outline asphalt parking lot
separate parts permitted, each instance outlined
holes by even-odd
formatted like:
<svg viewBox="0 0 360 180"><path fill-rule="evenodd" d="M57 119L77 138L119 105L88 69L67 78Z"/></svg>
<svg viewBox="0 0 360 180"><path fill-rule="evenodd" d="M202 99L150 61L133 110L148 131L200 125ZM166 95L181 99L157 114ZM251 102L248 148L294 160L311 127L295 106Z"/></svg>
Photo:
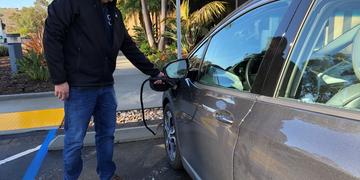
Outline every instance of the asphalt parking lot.
<svg viewBox="0 0 360 180"><path fill-rule="evenodd" d="M164 145L162 139L154 139L152 140L142 141L120 144L115 145L114 156L114 160L117 165L116 174L124 179L135 180L148 180L169 180L184 180L191 179L185 171L174 171L168 164L165 155ZM36 132L5 136L0 136L0 160L36 147L42 143L42 140L47 136L47 131L40 132ZM45 180L50 179L63 179L63 172L62 151L49 151L44 159L37 175L37 179ZM0 165L0 180L17 179L22 179L33 159L36 153L34 152L14 160ZM86 180L98 179L96 172L96 152L94 147L88 147L84 149L83 154L84 165L82 174L80 178Z"/></svg>

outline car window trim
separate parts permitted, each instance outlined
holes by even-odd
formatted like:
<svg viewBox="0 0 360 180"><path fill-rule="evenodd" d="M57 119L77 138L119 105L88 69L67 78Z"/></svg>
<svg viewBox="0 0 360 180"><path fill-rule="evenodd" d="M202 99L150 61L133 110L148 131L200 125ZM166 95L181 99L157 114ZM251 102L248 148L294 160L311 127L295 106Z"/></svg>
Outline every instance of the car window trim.
<svg viewBox="0 0 360 180"><path fill-rule="evenodd" d="M203 60L204 54L204 53L207 49L208 44L207 46L208 42L209 44L208 38L207 38L203 40L196 46L195 46L194 50L191 51L187 57L187 59L193 58L192 57L196 52L197 54L197 51L203 47L204 44L206 46L203 53L202 54L200 59Z"/></svg>
<svg viewBox="0 0 360 180"><path fill-rule="evenodd" d="M348 119L356 121L360 121L360 111L332 106L327 106L323 104L317 103L307 103L299 101L299 100L287 98L281 98L283 97L277 98L260 95L257 99L257 102L263 102L268 103L274 105L278 105L291 108L294 109L311 112L315 113L319 113L324 115Z"/></svg>
<svg viewBox="0 0 360 180"><path fill-rule="evenodd" d="M244 98L255 101L256 99L256 97L260 96L260 95L252 93L248 91L240 91L233 89L229 89L229 88L213 86L202 84L198 82L195 82L194 84L198 89L207 90L215 92L222 94L232 95L235 96L239 96L242 98Z"/></svg>
<svg viewBox="0 0 360 180"><path fill-rule="evenodd" d="M290 58L294 51L295 46L297 46L298 41L302 31L311 13L315 7L314 7L317 0L312 0L312 1L301 23L300 27L295 36L294 41L293 41L288 54L287 55L284 65L283 65L281 70L280 75L277 82L273 96L274 98L278 98L279 96L280 90L282 85L291 60L290 59Z"/></svg>
<svg viewBox="0 0 360 180"><path fill-rule="evenodd" d="M204 61L204 58L210 43L211 37L207 37L209 38L206 38L206 40L204 40L200 43L199 44L201 45L196 46L195 50L191 52L191 54L187 57L188 61L197 51L203 47L204 44L204 49L201 55L200 61L201 61L200 63L199 70L197 74L196 79L193 80L198 81L200 77L201 73L201 68Z"/></svg>
<svg viewBox="0 0 360 180"><path fill-rule="evenodd" d="M204 61L204 59L206 55L208 49L211 41L212 40L212 36L208 37L208 40L206 46L202 55L202 60L200 65L198 74L196 80L197 81L199 81L202 73L201 71Z"/></svg>

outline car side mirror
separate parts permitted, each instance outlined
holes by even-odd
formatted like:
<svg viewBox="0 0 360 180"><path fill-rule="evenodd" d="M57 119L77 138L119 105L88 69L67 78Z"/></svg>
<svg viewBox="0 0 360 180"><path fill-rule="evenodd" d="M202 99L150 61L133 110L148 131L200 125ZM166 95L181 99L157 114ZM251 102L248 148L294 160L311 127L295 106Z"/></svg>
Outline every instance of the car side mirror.
<svg viewBox="0 0 360 180"><path fill-rule="evenodd" d="M167 64L164 69L166 76L170 78L171 79L178 79L187 77L189 67L187 59L180 59L175 61L174 61Z"/></svg>

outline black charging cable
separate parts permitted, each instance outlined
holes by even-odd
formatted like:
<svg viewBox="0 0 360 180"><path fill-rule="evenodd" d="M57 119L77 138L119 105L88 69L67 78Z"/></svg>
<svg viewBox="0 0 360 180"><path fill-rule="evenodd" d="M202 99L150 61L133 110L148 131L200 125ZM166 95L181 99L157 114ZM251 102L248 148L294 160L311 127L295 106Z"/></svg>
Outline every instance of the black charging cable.
<svg viewBox="0 0 360 180"><path fill-rule="evenodd" d="M167 83L171 86L175 86L175 83L168 79L169 78L163 77L151 77L147 79L142 83L140 91L140 99L142 115L142 119L143 123L147 130L151 132L155 137L156 135L156 134L148 125L145 118L145 113L143 99L143 93L144 85L149 81L155 81L160 80ZM60 125L59 124L59 129L60 129L65 126L64 125L65 117L64 117Z"/></svg>
<svg viewBox="0 0 360 180"><path fill-rule="evenodd" d="M145 117L145 113L143 99L143 92L144 86L146 83L147 82L153 79L151 78L146 79L143 83L142 83L140 91L140 99L142 114L143 121L144 125L146 128L147 129L155 136L156 134L152 129L148 127Z"/></svg>
<svg viewBox="0 0 360 180"><path fill-rule="evenodd" d="M143 95L144 85L149 81L156 81L160 80L164 83L166 83L173 87L174 87L176 83L175 83L168 78L166 77L151 77L147 79L142 83L140 91L140 99L142 115L142 118L144 125L148 131L149 130L155 137L156 133L150 128L149 128L145 118L145 113L143 99Z"/></svg>

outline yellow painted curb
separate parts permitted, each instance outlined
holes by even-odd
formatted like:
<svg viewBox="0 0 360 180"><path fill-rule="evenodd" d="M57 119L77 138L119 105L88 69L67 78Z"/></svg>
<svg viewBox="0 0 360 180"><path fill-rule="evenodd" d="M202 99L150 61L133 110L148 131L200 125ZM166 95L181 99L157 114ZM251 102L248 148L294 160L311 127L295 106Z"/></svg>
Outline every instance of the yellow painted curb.
<svg viewBox="0 0 360 180"><path fill-rule="evenodd" d="M61 123L63 119L64 115L64 111L61 107L61 109L54 109L42 110L32 111L22 112L6 113L0 114L0 131L4 131L21 130L26 129L41 128L46 127L59 126Z"/></svg>

